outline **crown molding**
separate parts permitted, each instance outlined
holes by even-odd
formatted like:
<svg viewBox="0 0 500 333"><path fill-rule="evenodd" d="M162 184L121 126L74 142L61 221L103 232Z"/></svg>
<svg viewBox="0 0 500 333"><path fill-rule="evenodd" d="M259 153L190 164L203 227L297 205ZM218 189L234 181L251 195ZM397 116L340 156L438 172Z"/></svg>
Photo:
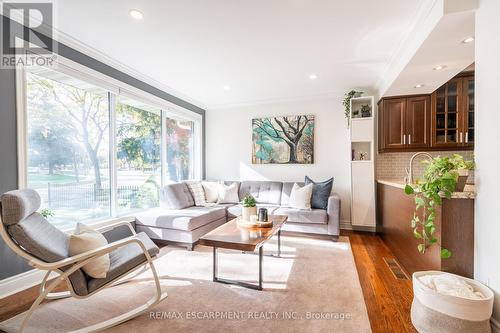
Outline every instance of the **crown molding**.
<svg viewBox="0 0 500 333"><path fill-rule="evenodd" d="M38 30L47 36L52 35L53 40L102 63L139 80L158 89L203 109L208 108L205 104L200 102L141 72L119 61L105 53L83 42L56 28L45 23L42 23ZM23 22L23 18L15 12L10 18L20 24ZM55 6L54 11L57 14L57 6L55 1L53 4ZM35 17L29 17L39 23L41 22ZM54 15L54 22L57 22L57 16L58 15ZM6 4L7 7L12 7ZM0 3L4 4L1 0ZM1 11L0 14L4 15Z"/></svg>
<svg viewBox="0 0 500 333"><path fill-rule="evenodd" d="M154 87L183 100L203 109L206 109L206 105L190 97L147 75L142 73L110 56L103 52L98 50L87 44L86 44L67 34L57 30L57 42L65 45L94 59L103 63Z"/></svg>
<svg viewBox="0 0 500 333"><path fill-rule="evenodd" d="M421 30L421 27L428 25L427 21L435 8L441 0L426 0L421 2L417 11L408 25L406 32L392 52L390 59L382 72L383 73L376 85L380 96L385 92L396 76L407 63L413 55L416 48L411 46L423 41L423 38L420 36L416 39L417 30Z"/></svg>
<svg viewBox="0 0 500 333"><path fill-rule="evenodd" d="M225 109L241 107L264 105L275 104L283 104L297 102L303 102L317 100L334 99L338 99L340 104L346 91L333 90L331 91L327 91L320 93L314 93L291 97L281 97L258 100L251 100L240 102L220 104L208 104L207 110ZM363 91L367 95L374 95L376 90L375 88L371 87L355 87L351 89Z"/></svg>
<svg viewBox="0 0 500 333"><path fill-rule="evenodd" d="M307 101L315 99L325 99L336 98L344 94L340 92L324 92L326 93L313 94L291 97L273 98L258 100L250 100L241 102L218 104L213 104L208 106L207 110L222 109L262 105L273 104L284 104L288 103L297 102Z"/></svg>

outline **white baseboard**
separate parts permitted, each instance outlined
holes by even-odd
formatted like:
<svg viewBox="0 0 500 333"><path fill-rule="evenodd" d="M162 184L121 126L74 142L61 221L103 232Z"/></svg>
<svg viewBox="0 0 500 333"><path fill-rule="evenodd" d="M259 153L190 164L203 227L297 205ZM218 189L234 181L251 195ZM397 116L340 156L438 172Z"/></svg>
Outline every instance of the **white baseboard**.
<svg viewBox="0 0 500 333"><path fill-rule="evenodd" d="M500 333L500 322L493 318L491 318L490 321L491 323L492 333Z"/></svg>
<svg viewBox="0 0 500 333"><path fill-rule="evenodd" d="M348 230L352 230L352 228L351 221L349 220L341 220L340 223L340 229Z"/></svg>
<svg viewBox="0 0 500 333"><path fill-rule="evenodd" d="M37 285L41 283L46 272L35 269L29 271L4 279L0 281L0 298L6 297L22 291L29 288ZM53 273L50 278L57 276L58 275Z"/></svg>
<svg viewBox="0 0 500 333"><path fill-rule="evenodd" d="M376 227L364 226L359 226L353 227L350 220L341 220L340 225L340 229L345 230L354 230L372 232L376 232Z"/></svg>

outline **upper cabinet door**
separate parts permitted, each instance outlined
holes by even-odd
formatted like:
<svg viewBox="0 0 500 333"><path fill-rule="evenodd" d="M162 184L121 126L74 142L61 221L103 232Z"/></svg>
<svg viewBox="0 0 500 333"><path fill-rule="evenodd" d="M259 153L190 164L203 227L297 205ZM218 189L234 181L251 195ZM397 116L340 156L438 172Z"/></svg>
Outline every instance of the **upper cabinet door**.
<svg viewBox="0 0 500 333"><path fill-rule="evenodd" d="M464 139L464 134L461 129L461 123L463 122L462 109L463 98L462 97L462 79L456 78L449 81L432 94L432 147L456 147L460 146Z"/></svg>
<svg viewBox="0 0 500 333"><path fill-rule="evenodd" d="M404 121L404 116L406 108L406 99L402 98L396 99L387 99L383 101L383 110L382 116L383 122L382 126L383 136L383 149L399 149L404 148L406 141L404 130L405 126Z"/></svg>
<svg viewBox="0 0 500 333"><path fill-rule="evenodd" d="M469 77L463 77L463 99L462 128L461 130L463 134L463 145L469 147L473 147L474 145L475 128L474 124L475 106L474 94L475 90L475 82L474 76Z"/></svg>
<svg viewBox="0 0 500 333"><path fill-rule="evenodd" d="M430 146L430 96L419 96L417 97L409 97L406 101L405 124L406 146L412 148L425 148Z"/></svg>

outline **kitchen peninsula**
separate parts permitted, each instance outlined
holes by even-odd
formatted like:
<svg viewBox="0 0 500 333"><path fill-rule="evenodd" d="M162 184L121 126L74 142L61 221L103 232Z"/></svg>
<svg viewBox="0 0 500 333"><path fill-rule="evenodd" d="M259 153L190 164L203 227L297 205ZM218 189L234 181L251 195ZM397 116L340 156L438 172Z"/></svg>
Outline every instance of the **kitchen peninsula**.
<svg viewBox="0 0 500 333"><path fill-rule="evenodd" d="M377 210L380 232L385 242L395 255L406 270L411 274L416 271L427 270L440 270L453 273L472 278L474 265L473 259L474 239L474 202L475 194L474 185L466 185L464 192L453 192L451 199L443 199L443 205L437 207L435 224L438 230L436 236L442 245L453 253L449 259L441 259L438 245L428 248L425 254L421 254L417 249L419 241L414 237L410 222L415 212L415 205L413 196L409 196L404 193L405 182L392 179L378 179L377 184Z"/></svg>

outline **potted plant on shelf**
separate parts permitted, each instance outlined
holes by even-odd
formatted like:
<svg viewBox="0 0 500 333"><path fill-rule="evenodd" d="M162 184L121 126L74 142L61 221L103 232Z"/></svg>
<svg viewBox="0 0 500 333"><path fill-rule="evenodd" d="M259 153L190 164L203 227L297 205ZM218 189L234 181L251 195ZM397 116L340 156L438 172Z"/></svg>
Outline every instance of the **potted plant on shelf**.
<svg viewBox="0 0 500 333"><path fill-rule="evenodd" d="M350 115L351 111L350 106L350 102L352 98L360 97L363 93L364 92L359 91L351 90L344 95L343 103L344 109L344 114L347 120L347 124L349 127Z"/></svg>
<svg viewBox="0 0 500 333"><path fill-rule="evenodd" d="M250 195L246 195L243 199L242 216L243 220L248 221L250 221L250 216L255 215L257 215L256 200Z"/></svg>
<svg viewBox="0 0 500 333"><path fill-rule="evenodd" d="M366 105L362 105L361 108L361 114L363 118L367 117L371 117L371 108L367 103Z"/></svg>
<svg viewBox="0 0 500 333"><path fill-rule="evenodd" d="M420 241L417 247L420 253L425 253L428 247L435 245L440 246L441 250L441 256L444 260L448 258L453 254L447 249L442 247L435 235L436 229L435 221L436 215L436 206L441 205L443 198L451 198L452 193L456 191L462 191L468 176L468 172L474 169L475 165L473 160L465 161L461 155L456 154L450 157L436 157L430 160L426 160L422 162L427 165L422 179L417 180L416 184L407 184L405 187L405 194L414 196L416 206L414 215L411 221L414 236ZM459 182L463 182L462 189L459 188Z"/></svg>

